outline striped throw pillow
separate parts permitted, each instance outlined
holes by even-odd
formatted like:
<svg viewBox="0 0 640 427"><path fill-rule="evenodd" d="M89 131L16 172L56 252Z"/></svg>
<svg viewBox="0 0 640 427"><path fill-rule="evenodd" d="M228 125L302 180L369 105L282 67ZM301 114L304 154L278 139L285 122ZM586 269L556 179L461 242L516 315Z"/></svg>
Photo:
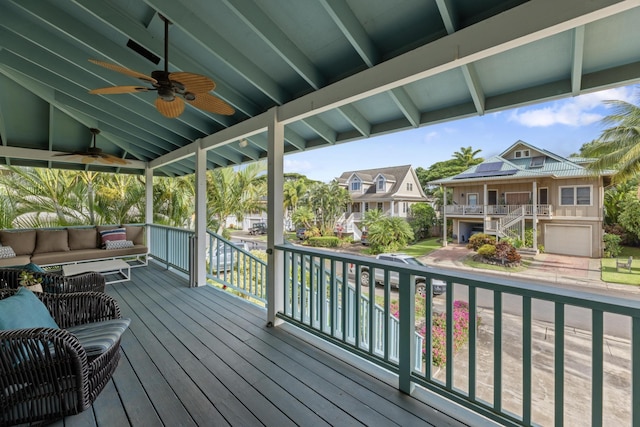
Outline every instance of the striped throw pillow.
<svg viewBox="0 0 640 427"><path fill-rule="evenodd" d="M115 241L122 240L122 241L126 240L126 230L123 228L114 228L116 229L105 230L100 232L103 245L103 247L105 246L107 241Z"/></svg>

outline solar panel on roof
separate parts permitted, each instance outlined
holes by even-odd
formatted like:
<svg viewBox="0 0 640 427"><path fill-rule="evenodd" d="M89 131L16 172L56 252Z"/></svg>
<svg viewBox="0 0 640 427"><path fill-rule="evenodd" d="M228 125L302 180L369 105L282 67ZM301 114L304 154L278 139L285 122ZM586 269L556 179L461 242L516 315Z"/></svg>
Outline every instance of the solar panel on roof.
<svg viewBox="0 0 640 427"><path fill-rule="evenodd" d="M498 171L501 169L503 162L490 162L488 163L483 163L477 166L475 173L476 172L489 172Z"/></svg>
<svg viewBox="0 0 640 427"><path fill-rule="evenodd" d="M451 179L458 179L473 178L482 177L505 176L515 175L519 171L516 169L512 169L510 170L502 170L483 172L474 172L463 174L459 174Z"/></svg>

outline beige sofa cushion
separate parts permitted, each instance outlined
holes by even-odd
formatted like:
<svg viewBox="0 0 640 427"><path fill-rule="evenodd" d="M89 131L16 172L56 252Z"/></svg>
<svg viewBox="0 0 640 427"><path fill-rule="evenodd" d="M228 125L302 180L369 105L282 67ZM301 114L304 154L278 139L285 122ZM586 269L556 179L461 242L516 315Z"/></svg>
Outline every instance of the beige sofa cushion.
<svg viewBox="0 0 640 427"><path fill-rule="evenodd" d="M124 226L126 233L126 240L132 241L134 245L144 245L144 226Z"/></svg>
<svg viewBox="0 0 640 427"><path fill-rule="evenodd" d="M37 236L35 249L33 253L60 252L65 252L69 251L68 238L68 233L66 229L62 230L36 230Z"/></svg>
<svg viewBox="0 0 640 427"><path fill-rule="evenodd" d="M70 250L91 249L96 249L97 236L97 232L96 228L67 228L68 234L68 242Z"/></svg>
<svg viewBox="0 0 640 427"><path fill-rule="evenodd" d="M36 246L36 230L26 230L24 231L0 231L0 243L4 246L8 246L12 247L16 255L29 255L33 253Z"/></svg>

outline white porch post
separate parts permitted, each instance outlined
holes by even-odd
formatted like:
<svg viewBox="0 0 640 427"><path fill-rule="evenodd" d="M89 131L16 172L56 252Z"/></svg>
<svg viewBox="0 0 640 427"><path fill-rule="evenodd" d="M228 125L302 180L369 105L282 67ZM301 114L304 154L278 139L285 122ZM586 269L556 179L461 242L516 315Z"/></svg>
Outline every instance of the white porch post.
<svg viewBox="0 0 640 427"><path fill-rule="evenodd" d="M275 326L283 321L276 317L277 313L284 309L284 257L282 252L275 250L273 246L284 243L283 230L283 188L284 124L278 121L278 107L270 109L271 118L268 128L268 173L267 177L268 189L267 216L268 220L267 237L267 252L268 256L267 275L268 284L267 301L267 319L268 325Z"/></svg>
<svg viewBox="0 0 640 427"><path fill-rule="evenodd" d="M487 221L488 199L488 193L487 184L485 183L483 187L483 232L485 232Z"/></svg>
<svg viewBox="0 0 640 427"><path fill-rule="evenodd" d="M146 167L145 170L145 224L153 224L153 169ZM151 248L151 241L149 228L147 226L146 233L146 243L147 247Z"/></svg>
<svg viewBox="0 0 640 427"><path fill-rule="evenodd" d="M447 218L446 214L447 196L447 188L442 186L441 185L441 189L443 190L443 204L442 208L443 216L443 231L442 229L443 237L443 246L447 247Z"/></svg>
<svg viewBox="0 0 640 427"><path fill-rule="evenodd" d="M196 245L195 261L196 275L196 286L202 286L206 284L206 261L205 257L206 251L206 228L207 224L206 211L207 213L206 205L207 201L206 196L206 151L202 149L200 140L198 138L196 152L195 185L195 223Z"/></svg>
<svg viewBox="0 0 640 427"><path fill-rule="evenodd" d="M537 243L537 208L538 204L537 189L537 183L535 180L533 183L532 204L533 203L532 221L533 237L533 249L537 251L538 244Z"/></svg>
<svg viewBox="0 0 640 427"><path fill-rule="evenodd" d="M395 207L394 200L390 201L390 207L391 217L396 216L394 211ZM399 211L397 216L401 216L401 215Z"/></svg>

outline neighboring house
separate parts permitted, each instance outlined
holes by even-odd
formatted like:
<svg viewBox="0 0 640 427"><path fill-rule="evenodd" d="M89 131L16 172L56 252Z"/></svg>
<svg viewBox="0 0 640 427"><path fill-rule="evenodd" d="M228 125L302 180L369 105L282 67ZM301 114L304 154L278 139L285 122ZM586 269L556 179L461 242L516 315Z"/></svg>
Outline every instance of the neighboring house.
<svg viewBox="0 0 640 427"><path fill-rule="evenodd" d="M348 207L344 220L346 231L351 233L351 224L361 222L363 213L369 210L380 210L385 215L391 217L408 217L411 205L420 202L427 202L427 198L412 167L408 165L375 169L360 170L344 172L338 179L338 183L349 191L351 198L351 203ZM356 227L355 237L360 238Z"/></svg>
<svg viewBox="0 0 640 427"><path fill-rule="evenodd" d="M518 141L500 155L490 158L458 175L428 183L453 190L453 200L445 200L444 217L453 220L453 233L458 242L466 242L471 235L480 232L504 237L521 238L524 242L524 230L531 227L534 231L534 249L543 244L545 252L601 258L603 250L603 209L604 189L614 171L594 175L584 167L591 159L562 157L522 141Z"/></svg>

